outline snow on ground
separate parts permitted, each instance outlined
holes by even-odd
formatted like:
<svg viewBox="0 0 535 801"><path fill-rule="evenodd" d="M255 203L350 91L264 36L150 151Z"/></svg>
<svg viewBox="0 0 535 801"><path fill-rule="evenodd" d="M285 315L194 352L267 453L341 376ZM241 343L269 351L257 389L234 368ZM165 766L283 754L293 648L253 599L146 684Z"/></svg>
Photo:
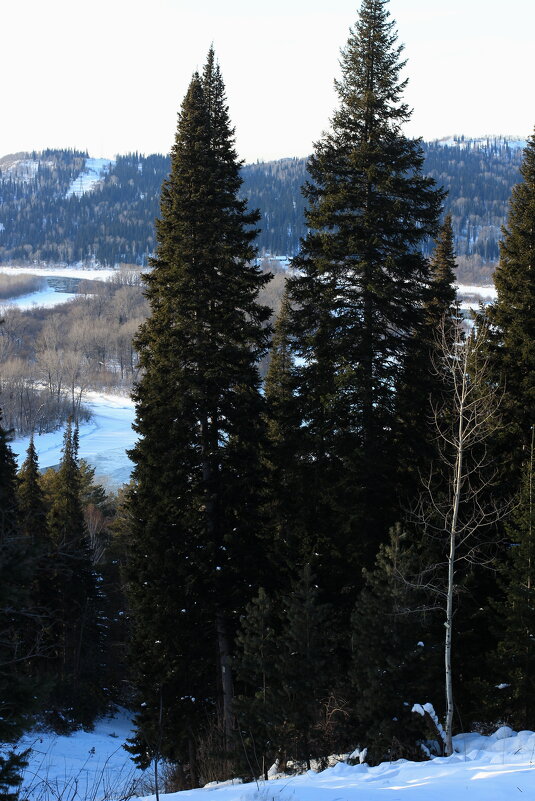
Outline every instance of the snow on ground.
<svg viewBox="0 0 535 801"><path fill-rule="evenodd" d="M106 281L118 272L113 268L89 268L73 265L62 267L39 267L31 266L19 267L0 265L0 272L10 275L16 275L22 273L47 277L56 277L75 278Z"/></svg>
<svg viewBox="0 0 535 801"><path fill-rule="evenodd" d="M309 771L301 775L279 777L272 780L242 784L238 781L208 784L205 788L177 793L159 793L162 801L239 801L452 801L506 801L535 798L535 733L526 731L516 733L504 725L491 735L463 734L454 737L455 754L448 758L439 758L417 763L401 760L372 767L365 764L350 766L343 761L320 773ZM131 723L128 714L121 710L115 717L98 721L93 732L79 731L67 737L38 732L25 735L18 748L31 747L30 763L25 772L21 797L34 801L50 801L67 798L71 801L108 801L130 797L143 801L154 801L155 795L143 795L143 776L134 766L122 745L130 735Z"/></svg>
<svg viewBox="0 0 535 801"><path fill-rule="evenodd" d="M497 291L494 285L473 285L457 284L457 291L459 296L471 295L475 295L484 300L494 300L497 296Z"/></svg>
<svg viewBox="0 0 535 801"><path fill-rule="evenodd" d="M19 742L17 750L32 749L29 759L29 764L24 773L20 797L32 801L53 801L57 799L68 799L72 801L95 801L128 798L141 791L142 772L137 769L123 746L127 738L132 736L131 716L121 710L115 717L103 719L97 722L92 732L79 731L65 737L45 732L30 732Z"/></svg>
<svg viewBox="0 0 535 801"><path fill-rule="evenodd" d="M445 147L458 147L461 149L476 148L480 145L484 146L488 143L495 144L502 147L506 146L511 149L525 149L528 141L524 138L490 134L489 135L471 138L467 137L452 136L434 140L436 144Z"/></svg>
<svg viewBox="0 0 535 801"><path fill-rule="evenodd" d="M85 168L73 181L66 194L67 199L73 195L79 197L85 193L92 191L103 178L113 162L108 159L87 158L85 161Z"/></svg>
<svg viewBox="0 0 535 801"><path fill-rule="evenodd" d="M95 468L96 478L110 488L116 488L129 481L132 465L125 451L133 447L137 437L131 426L134 419L134 403L129 397L93 392L88 392L83 403L93 411L92 421L80 425L80 442L79 455ZM35 445L38 455L40 468L45 468L58 465L61 459L61 450L63 442L63 429L55 432L35 436ZM29 436L14 441L11 446L21 465L29 444Z"/></svg>
<svg viewBox="0 0 535 801"><path fill-rule="evenodd" d="M77 294L56 291L51 288L46 289L13 298L0 302L0 316L3 309L7 307L14 306L23 311L29 310L40 307L51 308L71 300L75 298Z"/></svg>
<svg viewBox="0 0 535 801"><path fill-rule="evenodd" d="M46 278L72 278L105 281L110 279L117 271L111 268L103 269L75 267L55 267L51 268L27 267L22 268L6 266L0 266L0 272L9 275L15 275L23 273ZM76 294L57 291L50 287L42 290L14 298L7 299L0 302L0 311L7 306L15 306L24 311L39 307L50 308L59 305L75 298Z"/></svg>
<svg viewBox="0 0 535 801"><path fill-rule="evenodd" d="M309 772L298 776L280 778L267 782L212 785L199 790L160 795L161 801L206 801L208 792L211 801L452 801L510 801L514 798L523 799L535 798L535 734L531 732L514 733L508 727L502 727L489 737L476 734L460 735L454 738L455 754L448 758L436 758L426 762L417 763L401 760L372 767L365 764L352 766L342 762L320 773ZM144 801L156 798L152 795L142 797Z"/></svg>

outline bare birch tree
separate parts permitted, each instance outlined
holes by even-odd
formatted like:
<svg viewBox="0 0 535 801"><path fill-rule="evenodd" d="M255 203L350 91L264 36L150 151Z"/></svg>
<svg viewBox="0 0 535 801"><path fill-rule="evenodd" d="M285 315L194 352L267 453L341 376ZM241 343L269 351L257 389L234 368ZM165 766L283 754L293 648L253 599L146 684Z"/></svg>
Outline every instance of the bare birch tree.
<svg viewBox="0 0 535 801"><path fill-rule="evenodd" d="M422 583L438 600L438 604L445 614L444 656L446 707L445 732L445 753L452 754L452 729L454 705L452 673L452 641L456 596L459 585L458 574L461 562L474 563L492 562L492 555L487 546L492 526L509 510L497 507L492 498L492 486L497 475L486 447L497 426L496 414L501 396L488 380L483 332L473 329L465 338L460 320L453 329L442 330L434 368L441 378L444 390L441 400L432 407L432 425L436 435L436 459L427 476L422 478L425 489L419 504L418 517L428 535L438 540L446 558L428 569Z"/></svg>

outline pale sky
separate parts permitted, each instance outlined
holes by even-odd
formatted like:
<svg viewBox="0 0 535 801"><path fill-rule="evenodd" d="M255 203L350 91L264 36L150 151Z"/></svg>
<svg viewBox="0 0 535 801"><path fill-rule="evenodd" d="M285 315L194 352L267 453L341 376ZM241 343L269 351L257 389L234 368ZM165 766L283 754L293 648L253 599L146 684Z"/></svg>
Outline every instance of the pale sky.
<svg viewBox="0 0 535 801"><path fill-rule="evenodd" d="M70 147L88 150L92 157L107 157L136 150L143 153L168 152L174 139L177 112L194 70L202 68L209 46L213 42L226 84L231 118L236 128L238 155L248 161L308 155L327 124L337 102L332 80L339 75L339 53L357 16L360 0L184 0L3 0L0 6L2 34L0 46L1 103L0 156L23 150ZM533 57L535 38L535 0L391 0L389 7L408 61L404 76L410 80L405 98L415 112L406 133L431 139L462 133L468 135L501 134L528 137L535 127L535 93L533 89Z"/></svg>

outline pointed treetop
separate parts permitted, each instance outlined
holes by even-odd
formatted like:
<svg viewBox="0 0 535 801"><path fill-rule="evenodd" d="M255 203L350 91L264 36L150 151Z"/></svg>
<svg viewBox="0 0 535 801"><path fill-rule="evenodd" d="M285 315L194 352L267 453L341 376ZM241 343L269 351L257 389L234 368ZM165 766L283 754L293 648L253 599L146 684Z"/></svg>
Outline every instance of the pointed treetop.
<svg viewBox="0 0 535 801"><path fill-rule="evenodd" d="M363 128L367 138L374 130L388 128L398 133L400 125L410 118L411 112L407 104L400 102L408 80L400 80L399 74L407 62L400 60L404 46L396 45L397 37L395 25L386 6L389 0L363 0L356 25L351 31L346 47L341 51L341 63L342 79L334 81L342 106L333 116L334 129L345 129L349 120ZM363 110L367 110L364 119L357 119Z"/></svg>

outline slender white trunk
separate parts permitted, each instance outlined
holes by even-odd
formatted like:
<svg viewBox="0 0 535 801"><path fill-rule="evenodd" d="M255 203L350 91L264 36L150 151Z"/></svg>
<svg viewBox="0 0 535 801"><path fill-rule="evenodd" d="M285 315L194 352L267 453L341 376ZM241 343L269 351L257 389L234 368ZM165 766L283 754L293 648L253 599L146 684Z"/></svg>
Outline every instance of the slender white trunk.
<svg viewBox="0 0 535 801"><path fill-rule="evenodd" d="M453 717L454 706L451 657L452 649L452 635L454 606L453 601L454 579L459 509L462 485L463 471L464 421L465 406L467 387L467 372L464 368L461 389L459 397L458 420L458 431L456 445L456 455L453 486L454 492L450 532L450 544L448 558L448 575L445 629L445 685L447 706L446 711L446 724L445 728L446 738L445 748L447 757L453 753L452 739Z"/></svg>

